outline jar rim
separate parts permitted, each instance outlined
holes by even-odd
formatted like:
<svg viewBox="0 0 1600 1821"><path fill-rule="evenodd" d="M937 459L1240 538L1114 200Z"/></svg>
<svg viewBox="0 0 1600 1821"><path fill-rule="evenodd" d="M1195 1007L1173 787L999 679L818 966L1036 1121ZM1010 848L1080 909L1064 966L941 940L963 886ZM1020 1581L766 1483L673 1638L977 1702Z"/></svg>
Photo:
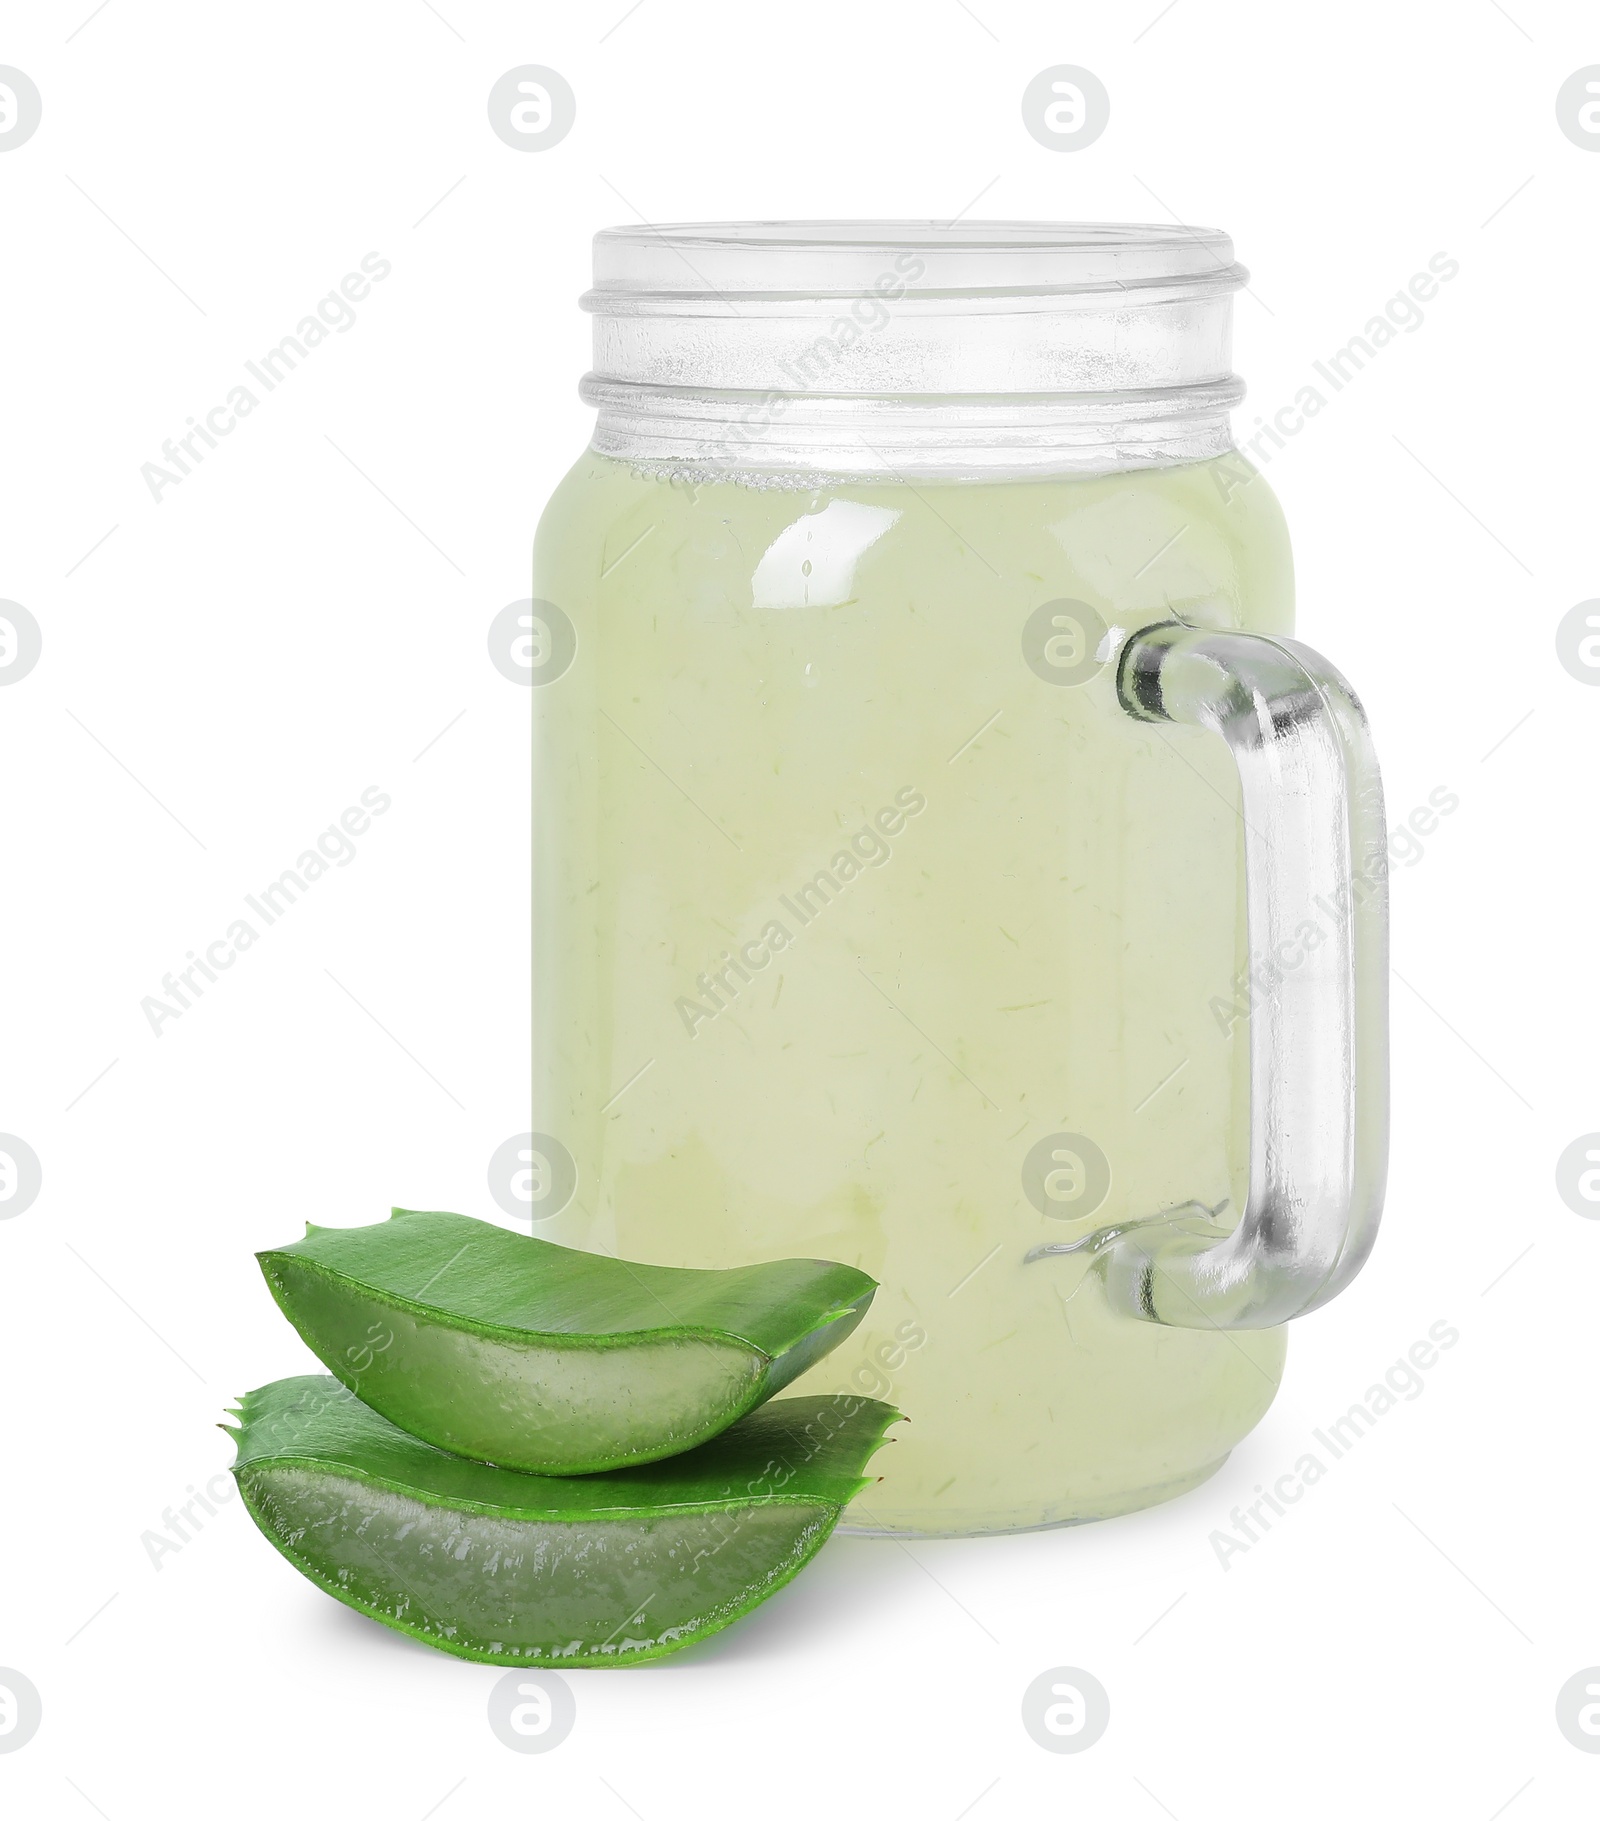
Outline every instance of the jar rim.
<svg viewBox="0 0 1600 1821"><path fill-rule="evenodd" d="M841 219L643 224L603 229L594 238L593 287L581 300L584 309L608 316L803 311L804 301L870 296L892 281L899 301L921 308L988 300L988 309L1039 307L1028 300L1119 297L1123 307L1229 294L1248 283L1248 272L1234 260L1231 238L1218 230L1173 223Z"/></svg>

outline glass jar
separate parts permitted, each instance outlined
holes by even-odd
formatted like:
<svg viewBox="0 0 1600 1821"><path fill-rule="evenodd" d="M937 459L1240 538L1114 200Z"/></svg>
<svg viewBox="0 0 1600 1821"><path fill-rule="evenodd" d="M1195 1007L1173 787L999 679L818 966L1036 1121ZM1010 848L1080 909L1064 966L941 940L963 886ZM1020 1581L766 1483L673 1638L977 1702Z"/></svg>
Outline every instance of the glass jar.
<svg viewBox="0 0 1600 1821"><path fill-rule="evenodd" d="M1268 1408L1283 1369L1285 1321L1334 1295L1367 1255L1381 1203L1386 1144L1385 827L1362 710L1335 670L1293 639L1292 559L1278 503L1229 438L1231 294L1246 281L1225 235L1183 227L877 223L707 225L608 230L595 241L593 443L555 493L538 531L530 638L535 707L535 1223L546 1236L655 1263L714 1267L799 1255L850 1262L882 1283L863 1326L796 1389L883 1396L910 1417L848 1518L854 1528L924 1535L986 1533L1105 1517L1173 1496L1207 1478Z"/></svg>

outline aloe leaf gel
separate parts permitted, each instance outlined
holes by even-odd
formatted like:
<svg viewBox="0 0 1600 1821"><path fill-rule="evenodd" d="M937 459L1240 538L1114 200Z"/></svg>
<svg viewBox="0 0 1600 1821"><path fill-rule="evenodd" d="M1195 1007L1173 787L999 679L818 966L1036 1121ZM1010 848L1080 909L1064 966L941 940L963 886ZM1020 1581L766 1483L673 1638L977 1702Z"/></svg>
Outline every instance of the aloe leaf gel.
<svg viewBox="0 0 1600 1821"><path fill-rule="evenodd" d="M587 1477L548 1477L515 1472L446 1454L397 1429L331 1377L283 1379L246 1395L239 1404L234 1471L246 1507L262 1532L301 1573L343 1604L440 1650L479 1662L611 1667L654 1660L702 1640L742 1617L797 1575L826 1541L898 1411L863 1397L796 1397L765 1404L706 1445L670 1460Z"/></svg>
<svg viewBox="0 0 1600 1821"><path fill-rule="evenodd" d="M257 1255L273 1295L313 1351L346 1387L401 1428L443 1450L525 1472L580 1475L659 1459L697 1446L780 1390L853 1331L874 1295L874 1281L851 1266L789 1258L724 1270L693 1270L638 1264L568 1248L451 1213L396 1210L389 1221L358 1228L309 1228L304 1240Z"/></svg>

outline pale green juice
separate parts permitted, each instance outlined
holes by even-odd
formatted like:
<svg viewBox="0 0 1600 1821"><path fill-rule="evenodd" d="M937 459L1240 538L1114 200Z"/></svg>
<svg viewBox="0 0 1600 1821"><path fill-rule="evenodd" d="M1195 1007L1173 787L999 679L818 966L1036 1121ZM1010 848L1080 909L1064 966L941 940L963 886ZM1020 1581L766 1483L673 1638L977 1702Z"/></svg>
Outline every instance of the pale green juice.
<svg viewBox="0 0 1600 1821"><path fill-rule="evenodd" d="M572 1151L577 1189L538 1233L659 1264L725 1266L799 1254L859 1265L883 1284L861 1328L797 1388L887 1397L908 1415L848 1522L925 1533L997 1530L1112 1515L1181 1491L1215 1468L1270 1404L1282 1368L1283 1330L1225 1333L1161 1327L1113 1313L1086 1255L1024 1260L1031 1249L1196 1199L1237 1218L1248 1155L1247 1011L1234 979L1247 964L1237 792L1229 755L1203 731L1135 723L1116 701L1114 649L1129 629L1168 618L1275 633L1292 629L1291 557L1277 502L1238 459L1037 482L848 482L819 490L663 481L588 453L556 492L537 537L534 589L576 627L576 654L562 675L536 688L535 1125ZM1037 609L1059 599L1088 603L1110 630L1098 667L1069 622L1026 631ZM1109 1187L1070 1145L1035 1147L1058 1133L1084 1134L1107 1160Z"/></svg>

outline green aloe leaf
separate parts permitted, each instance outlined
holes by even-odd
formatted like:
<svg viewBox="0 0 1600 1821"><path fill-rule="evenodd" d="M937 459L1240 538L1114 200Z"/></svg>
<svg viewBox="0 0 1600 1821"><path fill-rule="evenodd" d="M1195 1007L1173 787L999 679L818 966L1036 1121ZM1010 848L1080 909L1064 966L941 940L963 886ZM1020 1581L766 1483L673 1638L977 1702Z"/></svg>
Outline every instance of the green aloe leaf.
<svg viewBox="0 0 1600 1821"><path fill-rule="evenodd" d="M856 1328L877 1286L871 1277L846 1265L792 1259L729 1270L689 1270L632 1263L574 1250L451 1213L396 1211L389 1221L352 1229L308 1228L305 1240L257 1255L272 1293L312 1350L344 1385L402 1428L447 1451L531 1473L579 1475L663 1458L701 1444L782 1388Z"/></svg>
<svg viewBox="0 0 1600 1821"><path fill-rule="evenodd" d="M850 1396L794 1397L767 1404L699 1448L666 1461L583 1477L536 1477L442 1453L396 1428L331 1378L306 1375L269 1384L240 1400L234 1469L244 1502L260 1529L301 1572L344 1604L440 1649L479 1662L603 1666L649 1661L697 1642L747 1613L797 1574L830 1535L846 1502L867 1482L862 1471L899 1413L882 1402Z"/></svg>

